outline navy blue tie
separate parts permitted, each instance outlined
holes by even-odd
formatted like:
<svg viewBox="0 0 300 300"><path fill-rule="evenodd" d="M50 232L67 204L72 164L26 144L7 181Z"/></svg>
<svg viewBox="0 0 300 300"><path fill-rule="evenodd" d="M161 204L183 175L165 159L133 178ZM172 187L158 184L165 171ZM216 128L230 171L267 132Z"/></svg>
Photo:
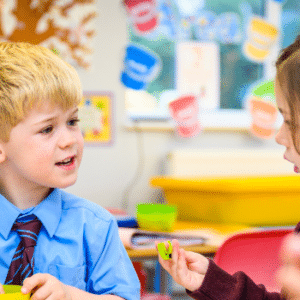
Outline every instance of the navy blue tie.
<svg viewBox="0 0 300 300"><path fill-rule="evenodd" d="M24 216L20 215L16 220L12 228L12 231L17 231L21 239L12 260L5 282L5 284L19 285L23 284L24 279L32 275L33 273L34 262L33 258L34 248L36 244L38 235L42 224L35 215Z"/></svg>

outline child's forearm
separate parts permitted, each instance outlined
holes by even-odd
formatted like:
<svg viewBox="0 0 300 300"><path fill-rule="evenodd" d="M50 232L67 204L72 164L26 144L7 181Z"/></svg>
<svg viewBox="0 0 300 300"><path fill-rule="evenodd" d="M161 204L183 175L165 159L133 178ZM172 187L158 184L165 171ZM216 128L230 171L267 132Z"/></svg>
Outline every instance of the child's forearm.
<svg viewBox="0 0 300 300"><path fill-rule="evenodd" d="M118 296L112 295L98 295L92 294L74 287L67 285L66 286L68 289L72 300L83 300L81 299L90 300L113 300L123 300L125 299Z"/></svg>

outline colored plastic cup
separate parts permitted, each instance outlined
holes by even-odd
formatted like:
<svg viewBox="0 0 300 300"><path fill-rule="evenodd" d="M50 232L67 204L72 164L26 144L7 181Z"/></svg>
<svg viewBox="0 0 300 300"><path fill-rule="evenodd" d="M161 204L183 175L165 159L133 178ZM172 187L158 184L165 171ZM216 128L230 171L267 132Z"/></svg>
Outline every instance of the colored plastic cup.
<svg viewBox="0 0 300 300"><path fill-rule="evenodd" d="M272 138L275 133L275 124L277 117L278 111L275 105L271 102L266 102L259 98L254 96L250 101L250 110L252 117L252 122L250 130L252 134L256 136L261 138L268 139Z"/></svg>
<svg viewBox="0 0 300 300"><path fill-rule="evenodd" d="M277 40L279 33L278 29L276 27L265 20L259 17L253 17L249 25L248 36L246 43L245 41L244 50L246 55L254 61L261 62L270 54L270 50L275 41Z"/></svg>
<svg viewBox="0 0 300 300"><path fill-rule="evenodd" d="M30 293L24 295L21 291L22 286L16 285L3 285L3 286L5 293L0 295L0 300L29 300L30 298Z"/></svg>
<svg viewBox="0 0 300 300"><path fill-rule="evenodd" d="M156 1L154 0L125 0L125 4L127 9L127 11L134 25L135 30L139 33L144 34L149 32L155 29L158 23L158 12L156 8Z"/></svg>
<svg viewBox="0 0 300 300"><path fill-rule="evenodd" d="M146 203L142 203L137 205L137 221L140 228L144 230L157 231L172 231L177 219L177 208L175 205Z"/></svg>
<svg viewBox="0 0 300 300"><path fill-rule="evenodd" d="M124 69L121 75L121 82L127 87L136 90L146 89L148 83L152 81L158 74L160 70L160 62L159 58L156 54L149 50L133 43L126 47L126 53L124 61Z"/></svg>
<svg viewBox="0 0 300 300"><path fill-rule="evenodd" d="M201 127L198 118L199 106L196 97L193 95L186 95L181 97L169 103L169 108L172 118L176 121L177 125L177 131L180 136L185 137L191 137L197 135L201 131Z"/></svg>

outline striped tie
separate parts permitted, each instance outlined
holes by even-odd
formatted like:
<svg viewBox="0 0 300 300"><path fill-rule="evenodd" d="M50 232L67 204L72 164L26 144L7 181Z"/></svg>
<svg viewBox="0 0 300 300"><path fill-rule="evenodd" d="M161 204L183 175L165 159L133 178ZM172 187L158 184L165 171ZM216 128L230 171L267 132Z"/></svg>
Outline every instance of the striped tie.
<svg viewBox="0 0 300 300"><path fill-rule="evenodd" d="M33 258L34 248L36 244L38 235L42 224L35 215L24 216L20 215L15 222L12 228L12 231L16 230L20 237L21 241L18 246L12 260L5 282L5 284L22 285L24 279L33 274L33 267L34 263Z"/></svg>

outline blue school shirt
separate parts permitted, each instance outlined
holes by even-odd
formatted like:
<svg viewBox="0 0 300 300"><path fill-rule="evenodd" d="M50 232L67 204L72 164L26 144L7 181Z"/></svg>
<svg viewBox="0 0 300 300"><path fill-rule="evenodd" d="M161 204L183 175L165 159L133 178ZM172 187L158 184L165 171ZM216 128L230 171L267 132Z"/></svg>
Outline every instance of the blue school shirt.
<svg viewBox="0 0 300 300"><path fill-rule="evenodd" d="M140 299L140 284L135 270L119 237L117 223L114 217L101 206L58 189L54 189L48 197L35 207L24 210L17 208L0 194L0 283L4 284L11 261L19 242L20 238L16 232L11 232L11 228L19 214L35 214L43 224L40 231L34 253L34 273L49 273L65 284L70 285L94 294L112 294L130 300Z"/></svg>

